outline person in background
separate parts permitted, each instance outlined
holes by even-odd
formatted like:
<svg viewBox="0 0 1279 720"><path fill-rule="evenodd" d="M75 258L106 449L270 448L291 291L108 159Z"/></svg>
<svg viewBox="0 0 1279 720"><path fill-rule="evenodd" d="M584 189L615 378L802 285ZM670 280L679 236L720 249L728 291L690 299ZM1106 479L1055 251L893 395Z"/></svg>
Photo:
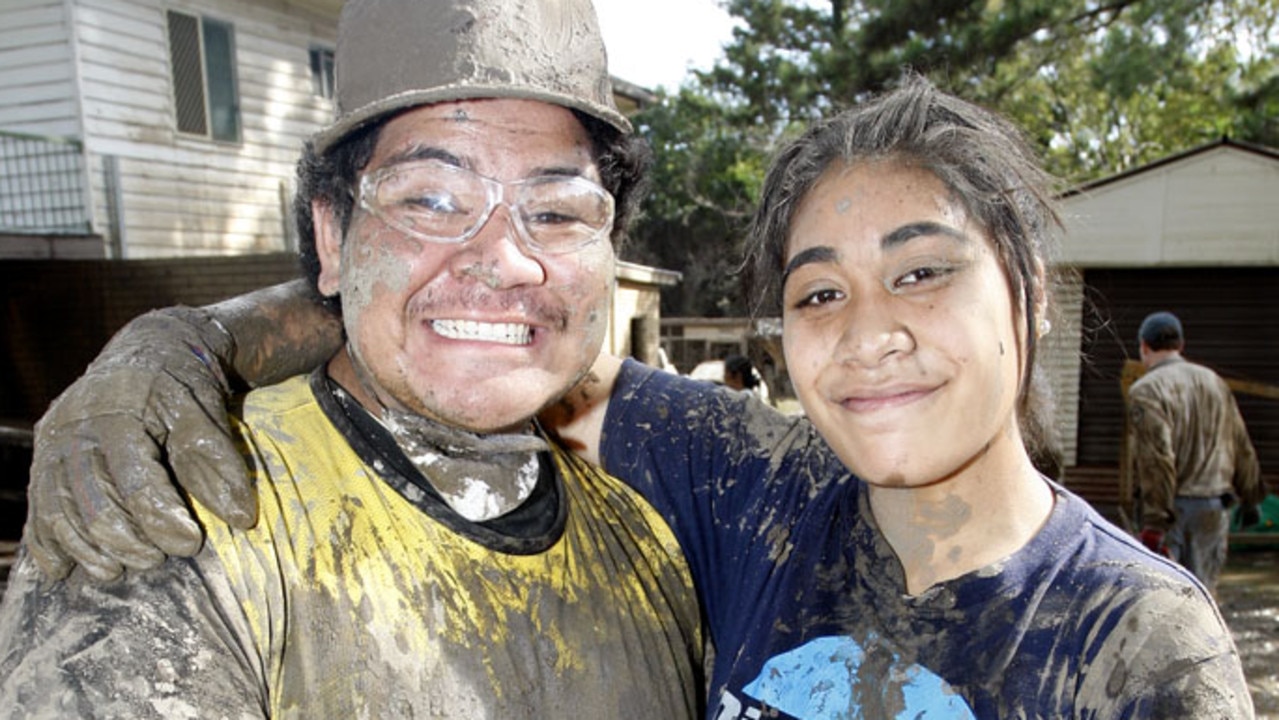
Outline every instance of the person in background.
<svg viewBox="0 0 1279 720"><path fill-rule="evenodd" d="M311 289L339 306L345 337L319 369L247 393L228 431L242 452L214 465L250 471L252 503L233 526L195 498L192 511L209 536L199 551L98 586L81 570L54 584L40 583L27 542L0 608L0 718L692 718L699 714L704 686L700 611L688 566L668 525L634 490L572 455L533 420L585 376L602 347L615 273L614 246L630 213L647 158L613 101L601 37L589 0L511 4L495 0L348 0L341 13L336 54L338 118L310 140L300 161L296 212ZM115 341L76 396L100 408L165 397L139 388L151 356L180 362L151 387L167 388L217 364L204 350L235 351L215 315L194 311L145 316ZM144 458L156 449L145 431L103 450L108 457ZM193 448L169 448L171 458L199 465ZM161 338L191 328L171 353ZM107 414L114 433L127 415Z"/></svg>
<svg viewBox="0 0 1279 720"><path fill-rule="evenodd" d="M753 392L758 386L760 381L750 360L744 356L738 355L730 355L724 361L724 385L735 390Z"/></svg>
<svg viewBox="0 0 1279 720"><path fill-rule="evenodd" d="M1132 476L1140 494L1140 539L1151 550L1170 557L1190 570L1213 593L1227 556L1231 506L1241 502L1240 516L1245 526L1257 523L1259 503L1265 498L1258 459L1230 387L1213 371L1182 357L1186 337L1178 316L1164 310L1147 315L1138 331L1140 360L1147 372L1128 389L1129 447Z"/></svg>
<svg viewBox="0 0 1279 720"><path fill-rule="evenodd" d="M807 417L787 417L741 393L603 355L582 383L541 416L560 440L632 485L668 519L691 566L716 652L709 685L708 718L948 717L1250 718L1253 710L1236 651L1212 599L1188 571L1149 552L1066 490L1036 472L1027 451L1042 435L1047 409L1033 379L1050 299L1044 270L1057 224L1049 181L1016 129L1001 118L911 77L890 93L818 124L782 151L769 171L748 242L756 284L783 318L785 357ZM77 499L98 490L120 494L121 481L99 467L72 464L103 423L102 408L66 404L52 409L49 424L79 429L72 439L38 432L37 455L65 459L70 467L33 479L33 497L42 500L27 528L34 539L65 558L123 555L184 510L179 504L112 503L111 513L140 508L128 533L96 532ZM59 539L64 525L115 545L109 550ZM266 309L258 313L277 323L295 323ZM139 494L125 477L124 499ZM174 402L164 417L190 406Z"/></svg>

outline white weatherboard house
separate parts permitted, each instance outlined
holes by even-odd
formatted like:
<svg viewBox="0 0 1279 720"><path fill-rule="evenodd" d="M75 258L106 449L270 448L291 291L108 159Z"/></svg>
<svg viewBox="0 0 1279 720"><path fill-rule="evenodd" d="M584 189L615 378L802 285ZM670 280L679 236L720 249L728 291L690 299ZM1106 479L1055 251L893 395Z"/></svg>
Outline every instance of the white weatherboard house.
<svg viewBox="0 0 1279 720"><path fill-rule="evenodd" d="M0 231L27 234L79 231L100 238L98 247L80 245L82 254L120 258L234 254L288 250L285 207L290 180L302 141L332 116L332 51L339 5L337 1L0 0L4 5L0 34L0 130L33 137L5 137L5 188L0 188ZM76 208L71 174L49 170L35 138L54 138L80 158L78 185L84 203ZM51 182L65 191L50 208L37 201Z"/></svg>
<svg viewBox="0 0 1279 720"><path fill-rule="evenodd" d="M333 51L341 0L0 0L0 257L88 256L129 259L287 251L291 241L286 209L296 160L304 140L333 117ZM616 80L618 106L626 113L653 99L649 92Z"/></svg>
<svg viewBox="0 0 1279 720"><path fill-rule="evenodd" d="M1057 429L1068 467L1085 476L1098 470L1113 485L1121 458L1124 416L1121 377L1125 360L1137 358L1136 329L1147 313L1167 309L1181 316L1187 336L1186 356L1212 367L1236 383L1236 396L1261 459L1263 474L1279 481L1279 290L1279 150L1223 139L1075 189L1062 198L1067 229L1060 262L1077 274L1061 295L1063 316L1047 339L1058 405Z"/></svg>
<svg viewBox="0 0 1279 720"><path fill-rule="evenodd" d="M341 0L0 0L0 259L72 258L147 259L286 253L296 248L288 213L295 168L304 140L334 117L334 47ZM658 289L678 281L679 273L621 263L608 347L615 352L655 360L658 340ZM626 114L656 100L648 91L614 77L615 101Z"/></svg>

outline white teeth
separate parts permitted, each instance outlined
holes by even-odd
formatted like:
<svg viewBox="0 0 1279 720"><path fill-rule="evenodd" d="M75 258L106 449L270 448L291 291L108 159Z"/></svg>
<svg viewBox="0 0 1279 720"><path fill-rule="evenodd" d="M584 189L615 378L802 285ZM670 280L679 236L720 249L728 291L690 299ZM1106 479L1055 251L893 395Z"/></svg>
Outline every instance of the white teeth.
<svg viewBox="0 0 1279 720"><path fill-rule="evenodd" d="M442 336L450 339L469 340L514 345L526 345L531 342L532 330L528 325L515 323L489 323L467 320L433 320L431 324L433 329Z"/></svg>

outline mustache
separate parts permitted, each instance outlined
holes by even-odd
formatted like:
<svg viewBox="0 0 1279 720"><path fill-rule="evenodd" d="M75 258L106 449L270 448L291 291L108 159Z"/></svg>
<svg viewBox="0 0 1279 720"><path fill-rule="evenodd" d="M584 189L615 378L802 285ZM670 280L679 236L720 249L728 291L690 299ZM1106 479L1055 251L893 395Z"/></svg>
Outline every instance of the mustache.
<svg viewBox="0 0 1279 720"><path fill-rule="evenodd" d="M494 292L482 286L474 286L450 291L428 291L413 298L407 306L407 311L412 319L427 318L449 318L459 310L468 311L475 310L516 314L529 319L534 324L545 326L555 330L564 330L569 326L572 314L563 303L549 301L536 291L517 289Z"/></svg>

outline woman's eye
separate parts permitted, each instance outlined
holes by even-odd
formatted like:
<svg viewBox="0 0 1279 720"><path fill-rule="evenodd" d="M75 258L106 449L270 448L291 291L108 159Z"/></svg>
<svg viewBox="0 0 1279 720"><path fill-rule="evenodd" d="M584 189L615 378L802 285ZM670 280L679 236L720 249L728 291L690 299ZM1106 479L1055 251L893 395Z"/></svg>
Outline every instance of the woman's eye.
<svg viewBox="0 0 1279 720"><path fill-rule="evenodd" d="M831 289L826 289L811 293L799 299L796 305L797 308L810 307L815 307L839 300L843 296L839 291Z"/></svg>
<svg viewBox="0 0 1279 720"><path fill-rule="evenodd" d="M927 266L914 269L898 277L893 283L893 288L905 288L927 282L942 277L951 273L953 268L938 266Z"/></svg>

